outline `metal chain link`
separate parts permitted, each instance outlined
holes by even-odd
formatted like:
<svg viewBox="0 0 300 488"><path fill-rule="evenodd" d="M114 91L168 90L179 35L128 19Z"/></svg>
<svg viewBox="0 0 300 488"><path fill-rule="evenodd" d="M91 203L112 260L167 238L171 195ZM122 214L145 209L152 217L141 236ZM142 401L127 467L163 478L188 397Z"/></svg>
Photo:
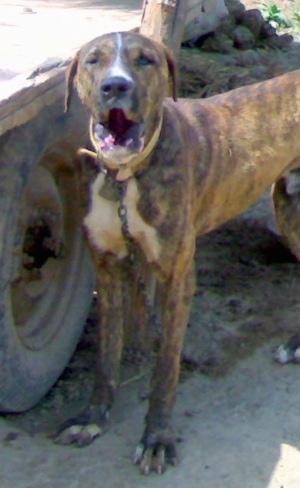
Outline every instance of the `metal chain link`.
<svg viewBox="0 0 300 488"><path fill-rule="evenodd" d="M150 326L154 328L157 332L161 333L161 324L158 317L153 305L152 300L149 296L146 283L142 276L139 273L137 256L136 249L136 244L133 239L130 233L128 223L128 214L126 205L124 201L126 194L128 179L123 181L117 182L119 206L118 209L118 215L121 223L121 227L123 235L125 239L127 250L128 250L129 260L132 267L139 280L139 286L141 291L144 298L147 313L148 317L148 322Z"/></svg>

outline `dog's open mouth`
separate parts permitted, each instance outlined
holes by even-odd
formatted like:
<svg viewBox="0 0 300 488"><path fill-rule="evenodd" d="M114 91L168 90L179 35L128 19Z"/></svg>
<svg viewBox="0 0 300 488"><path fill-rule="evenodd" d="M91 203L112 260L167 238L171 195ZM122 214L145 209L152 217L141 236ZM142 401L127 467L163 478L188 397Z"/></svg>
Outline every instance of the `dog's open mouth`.
<svg viewBox="0 0 300 488"><path fill-rule="evenodd" d="M94 141L97 145L100 151L112 151L118 147L119 147L138 152L141 148L143 142L144 130L143 124L132 120L128 118L122 109L115 108L110 110L109 112L107 121L103 122L93 122L93 135Z"/></svg>

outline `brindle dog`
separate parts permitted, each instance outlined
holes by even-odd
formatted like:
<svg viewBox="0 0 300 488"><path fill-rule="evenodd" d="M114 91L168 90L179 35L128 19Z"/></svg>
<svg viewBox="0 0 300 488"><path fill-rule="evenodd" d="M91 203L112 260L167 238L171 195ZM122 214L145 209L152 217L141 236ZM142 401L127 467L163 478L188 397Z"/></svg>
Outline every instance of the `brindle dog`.
<svg viewBox="0 0 300 488"><path fill-rule="evenodd" d="M74 79L80 97L91 113L90 137L95 149L97 170L90 187L90 201L84 227L97 271L99 314L97 369L94 393L86 410L59 434L57 441L63 443L87 444L102 433L112 405L118 381L118 372L123 340L124 304L126 300L126 268L130 262L135 273L142 274L148 299L152 298L157 307L161 327L160 342L151 388L145 431L137 448L134 459L145 475L151 471L163 472L167 463L176 464L177 460L171 416L175 400L182 348L194 287L194 257L196 236L210 231L247 208L275 181L275 209L278 225L294 254L300 258L298 196L288 194L286 173L300 166L300 70L269 80L206 99L176 99L174 66L171 56L163 46L136 33L113 33L96 38L83 46L77 54L68 71L66 105L69 106ZM173 85L173 98L166 98ZM157 286L153 293L153 280Z"/></svg>

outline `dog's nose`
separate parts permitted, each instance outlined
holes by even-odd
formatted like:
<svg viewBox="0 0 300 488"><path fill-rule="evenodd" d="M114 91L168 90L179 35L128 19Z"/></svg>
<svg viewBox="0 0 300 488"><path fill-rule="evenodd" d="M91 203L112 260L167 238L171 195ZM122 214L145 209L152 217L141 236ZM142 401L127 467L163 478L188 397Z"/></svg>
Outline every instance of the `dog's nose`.
<svg viewBox="0 0 300 488"><path fill-rule="evenodd" d="M108 98L117 97L128 94L132 89L133 85L133 81L127 78L120 76L115 76L104 79L101 84L101 92Z"/></svg>

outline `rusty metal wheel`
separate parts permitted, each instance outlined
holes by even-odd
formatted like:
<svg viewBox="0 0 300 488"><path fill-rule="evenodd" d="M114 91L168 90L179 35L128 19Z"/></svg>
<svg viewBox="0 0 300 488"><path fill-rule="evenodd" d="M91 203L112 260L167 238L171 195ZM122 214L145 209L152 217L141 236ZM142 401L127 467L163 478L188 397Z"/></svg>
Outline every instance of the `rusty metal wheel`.
<svg viewBox="0 0 300 488"><path fill-rule="evenodd" d="M90 258L84 243L80 223L80 192L74 162L78 142L76 125L62 118L56 119L54 125L49 114L44 114L40 120L6 134L0 138L1 155L0 160L0 274L1 278L0 305L0 411L20 412L35 405L55 382L73 353L84 325L91 301L94 279ZM52 125L51 134L44 136L48 131L49 116ZM44 133L40 130L42 121Z"/></svg>

